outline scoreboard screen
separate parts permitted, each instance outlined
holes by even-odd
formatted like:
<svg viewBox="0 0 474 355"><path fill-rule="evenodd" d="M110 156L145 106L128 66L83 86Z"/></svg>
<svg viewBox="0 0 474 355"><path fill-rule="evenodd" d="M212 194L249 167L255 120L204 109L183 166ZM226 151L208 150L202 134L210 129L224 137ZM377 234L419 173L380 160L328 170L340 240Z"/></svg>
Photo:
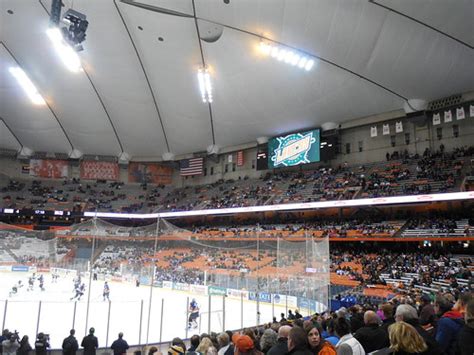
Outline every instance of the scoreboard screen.
<svg viewBox="0 0 474 355"><path fill-rule="evenodd" d="M268 143L268 168L270 169L283 167L294 166L301 164L311 163L320 161L320 132L318 128L310 131L295 133L284 136L272 138Z"/></svg>

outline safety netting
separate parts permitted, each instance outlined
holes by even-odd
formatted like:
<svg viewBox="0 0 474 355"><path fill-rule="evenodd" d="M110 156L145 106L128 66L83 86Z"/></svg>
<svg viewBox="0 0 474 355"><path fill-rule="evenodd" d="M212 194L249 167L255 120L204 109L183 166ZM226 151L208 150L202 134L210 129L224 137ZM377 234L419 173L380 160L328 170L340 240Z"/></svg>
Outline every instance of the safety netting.
<svg viewBox="0 0 474 355"><path fill-rule="evenodd" d="M75 328L79 334L94 326L101 345L109 346L117 332L125 332L130 344L148 344L166 341L178 336L186 338L196 333L242 328L262 324L291 310L307 315L327 310L329 281L329 248L327 238L319 238L303 231L267 232L256 226L235 230L227 227L182 229L163 219L144 225L130 227L130 220L121 225L94 218L82 223L40 231L0 223L0 269L2 276L0 283L0 315L4 328L15 329L34 338L38 332L50 334L53 347L59 347L64 336L64 329Z"/></svg>

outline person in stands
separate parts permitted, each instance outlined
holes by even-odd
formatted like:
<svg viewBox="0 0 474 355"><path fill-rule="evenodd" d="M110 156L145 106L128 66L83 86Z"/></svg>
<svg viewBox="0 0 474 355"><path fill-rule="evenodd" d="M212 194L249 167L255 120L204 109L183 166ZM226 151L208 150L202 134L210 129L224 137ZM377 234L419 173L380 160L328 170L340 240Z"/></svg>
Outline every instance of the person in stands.
<svg viewBox="0 0 474 355"><path fill-rule="evenodd" d="M322 337L322 328L318 323L314 323L308 325L304 328L307 334L310 351L314 354L319 355L336 355L336 350L334 346L329 342Z"/></svg>
<svg viewBox="0 0 474 355"><path fill-rule="evenodd" d="M395 323L389 327L389 331L390 347L393 355L403 355L414 354L419 355L424 354L429 355L428 348L422 337L418 333L413 326L405 322L401 321Z"/></svg>

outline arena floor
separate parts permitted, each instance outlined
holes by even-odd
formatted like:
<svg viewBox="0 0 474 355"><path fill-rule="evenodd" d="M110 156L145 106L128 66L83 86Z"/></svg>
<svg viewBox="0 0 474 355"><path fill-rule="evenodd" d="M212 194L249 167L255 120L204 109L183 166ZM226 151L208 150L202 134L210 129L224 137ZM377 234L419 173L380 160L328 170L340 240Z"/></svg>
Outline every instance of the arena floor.
<svg viewBox="0 0 474 355"><path fill-rule="evenodd" d="M109 346L116 339L119 332L123 332L125 338L130 345L135 344L158 343L160 339L161 306L163 301L163 325L161 340L166 341L176 337L188 337L195 333L209 332L209 300L207 296L194 295L183 292L143 286L138 287L130 283L110 282L110 303L102 299L103 281L93 281L90 295L89 316L86 326L87 302L87 291L80 301L76 302L69 300L74 295L73 276L61 276L57 283L52 283L51 275L45 274L45 290L41 291L36 280L33 291L27 291L29 272L0 273L0 319L4 328L20 331L20 336L27 334L30 338L30 343L34 342L36 330L50 335L52 348L59 348L73 326L76 330L76 336L80 341L85 334L86 328L95 327L100 347ZM219 332L225 329L236 329L249 326L254 326L257 322L257 306L256 302L225 298L226 317L223 316L223 296L211 296L211 331ZM201 310L200 326L187 333L186 311L188 299L196 298ZM260 302L261 323L272 321L272 315L278 316L286 307ZM11 287L21 279L24 286L14 295L9 295ZM149 332L148 330L148 316L150 312ZM82 280L88 285L89 280ZM150 293L152 297L150 310ZM241 308L243 303L243 313Z"/></svg>

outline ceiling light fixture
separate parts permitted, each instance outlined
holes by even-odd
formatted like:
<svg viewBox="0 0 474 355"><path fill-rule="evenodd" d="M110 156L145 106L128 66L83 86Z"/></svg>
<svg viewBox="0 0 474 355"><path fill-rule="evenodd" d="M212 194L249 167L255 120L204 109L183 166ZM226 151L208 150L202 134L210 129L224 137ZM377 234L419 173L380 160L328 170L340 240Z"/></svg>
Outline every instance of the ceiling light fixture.
<svg viewBox="0 0 474 355"><path fill-rule="evenodd" d="M46 32L52 43L57 53L65 65L70 71L75 72L79 72L82 68L80 60L78 55L76 51L65 41L59 28L57 27L50 27Z"/></svg>
<svg viewBox="0 0 474 355"><path fill-rule="evenodd" d="M213 103L212 86L208 69L204 68L200 68L197 75L198 77L199 86L203 103Z"/></svg>
<svg viewBox="0 0 474 355"><path fill-rule="evenodd" d="M10 67L9 70L12 75L16 78L18 82L21 86L32 102L37 105L45 105L46 103L42 96L39 93L35 86L22 69L18 67Z"/></svg>
<svg viewBox="0 0 474 355"><path fill-rule="evenodd" d="M280 61L289 64L293 66L297 66L302 69L309 71L314 67L315 61L310 57L286 48L287 47L270 44L261 40L259 48L261 52L265 55L267 55Z"/></svg>

